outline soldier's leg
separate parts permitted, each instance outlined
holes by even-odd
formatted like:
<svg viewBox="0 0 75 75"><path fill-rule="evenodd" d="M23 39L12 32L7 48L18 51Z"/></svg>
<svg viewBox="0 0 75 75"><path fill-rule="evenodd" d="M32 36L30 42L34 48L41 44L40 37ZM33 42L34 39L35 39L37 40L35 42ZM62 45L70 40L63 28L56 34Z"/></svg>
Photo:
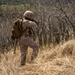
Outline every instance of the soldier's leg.
<svg viewBox="0 0 75 75"><path fill-rule="evenodd" d="M21 57L21 65L25 65L26 59L26 57L28 46L24 45L20 45Z"/></svg>
<svg viewBox="0 0 75 75"><path fill-rule="evenodd" d="M39 49L38 50L38 45L34 46L36 45L32 46L33 50L31 58L31 60L34 60L37 56Z"/></svg>
<svg viewBox="0 0 75 75"><path fill-rule="evenodd" d="M34 60L37 56L39 49L38 45L37 44L33 39L29 38L29 42L28 40L29 44L29 47L33 48L32 57L31 55L31 60Z"/></svg>

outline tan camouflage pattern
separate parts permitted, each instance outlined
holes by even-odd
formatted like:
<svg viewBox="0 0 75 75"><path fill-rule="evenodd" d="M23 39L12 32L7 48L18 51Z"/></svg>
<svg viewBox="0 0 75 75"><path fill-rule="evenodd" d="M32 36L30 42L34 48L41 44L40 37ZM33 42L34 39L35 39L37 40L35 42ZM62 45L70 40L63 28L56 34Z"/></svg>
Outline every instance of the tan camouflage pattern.
<svg viewBox="0 0 75 75"><path fill-rule="evenodd" d="M32 11L28 10L23 14L24 17L28 17L29 18L34 19L34 13Z"/></svg>
<svg viewBox="0 0 75 75"><path fill-rule="evenodd" d="M26 56L28 47L32 48L33 50L32 57L31 55L31 60L33 60L37 57L38 51L39 50L38 47L37 43L34 41L32 37L27 36L28 34L26 30L21 37L19 41L21 54L21 65L24 65L26 61ZM22 26L24 31L26 27L32 27L32 28L37 26L38 25L34 22L27 20L23 19L23 23Z"/></svg>

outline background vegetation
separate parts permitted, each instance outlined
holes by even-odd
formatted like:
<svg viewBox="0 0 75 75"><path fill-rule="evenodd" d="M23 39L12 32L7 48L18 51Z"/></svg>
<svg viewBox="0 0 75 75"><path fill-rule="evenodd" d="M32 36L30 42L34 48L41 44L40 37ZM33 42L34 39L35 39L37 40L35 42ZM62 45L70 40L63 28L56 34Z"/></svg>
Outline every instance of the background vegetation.
<svg viewBox="0 0 75 75"><path fill-rule="evenodd" d="M0 0L0 75L74 75L75 73L75 38L75 0ZM31 10L35 12L38 17L37 17L39 24L38 28L37 29L37 33L35 38L39 45L40 46L39 53L36 59L31 63L30 62L31 55L32 51L33 50L29 48L28 51L26 63L26 65L22 67L17 67L19 66L20 58L20 53L19 46L17 47L16 54L13 54L13 42L11 39L11 33L13 25L13 23L16 19L21 18L22 18L23 13L27 10ZM42 50L41 52L41 48L42 46ZM70 40L73 39L74 39L74 40ZM10 50L12 51L9 51Z"/></svg>
<svg viewBox="0 0 75 75"><path fill-rule="evenodd" d="M37 37L40 48L41 47L50 46L48 47L53 46L54 46L58 44L62 43L71 39L74 38L75 34L75 4L74 6L75 1L73 0L69 1L71 0L46 0L48 1L42 0L9 0L11 1L7 0L8 1L4 0L1 0L0 3L1 1L0 6L0 47L2 50L3 52L6 48L6 50L10 50L10 45L12 45L12 42L10 36L11 38L11 33L13 25L13 22L17 19L22 17L23 13L27 10L31 10L35 12L38 16L37 20L38 18L39 25L37 31L38 31L37 33Z"/></svg>

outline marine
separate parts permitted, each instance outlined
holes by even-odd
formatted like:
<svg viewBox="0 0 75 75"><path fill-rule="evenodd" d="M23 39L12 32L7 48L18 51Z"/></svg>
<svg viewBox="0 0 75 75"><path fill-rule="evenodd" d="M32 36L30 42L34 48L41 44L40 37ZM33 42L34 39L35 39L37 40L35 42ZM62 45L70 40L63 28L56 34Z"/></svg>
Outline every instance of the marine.
<svg viewBox="0 0 75 75"><path fill-rule="evenodd" d="M34 32L35 29L33 31L33 28L36 28L38 25L37 21L36 20L34 12L33 12L29 10L25 11L25 13L23 14L22 25L22 34L20 38L19 39L19 43L20 47L21 57L20 66L22 66L26 64L26 56L28 48L29 47L33 49L31 57L31 61L32 61L36 58L38 54L39 48L38 44L36 42L33 37L34 35L35 30ZM12 37L14 38L13 35Z"/></svg>

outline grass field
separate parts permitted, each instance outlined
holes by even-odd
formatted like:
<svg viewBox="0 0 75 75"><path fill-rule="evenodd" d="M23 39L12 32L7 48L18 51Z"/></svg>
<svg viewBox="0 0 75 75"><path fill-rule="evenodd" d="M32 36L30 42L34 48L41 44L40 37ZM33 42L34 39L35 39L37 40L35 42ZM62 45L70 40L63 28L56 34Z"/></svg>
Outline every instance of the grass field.
<svg viewBox="0 0 75 75"><path fill-rule="evenodd" d="M17 48L17 52L14 56L13 52L13 48L8 54L4 55L6 56L2 55L1 54L2 58L2 59L0 63L0 75L75 75L75 40L71 40L67 42L62 45L59 45L54 48L51 49L47 48L46 48L39 52L38 56L34 61L34 62L30 63L29 64L30 60L31 51L33 51L29 48L28 52L26 65L22 67L19 67L20 57L20 52L19 48Z"/></svg>

